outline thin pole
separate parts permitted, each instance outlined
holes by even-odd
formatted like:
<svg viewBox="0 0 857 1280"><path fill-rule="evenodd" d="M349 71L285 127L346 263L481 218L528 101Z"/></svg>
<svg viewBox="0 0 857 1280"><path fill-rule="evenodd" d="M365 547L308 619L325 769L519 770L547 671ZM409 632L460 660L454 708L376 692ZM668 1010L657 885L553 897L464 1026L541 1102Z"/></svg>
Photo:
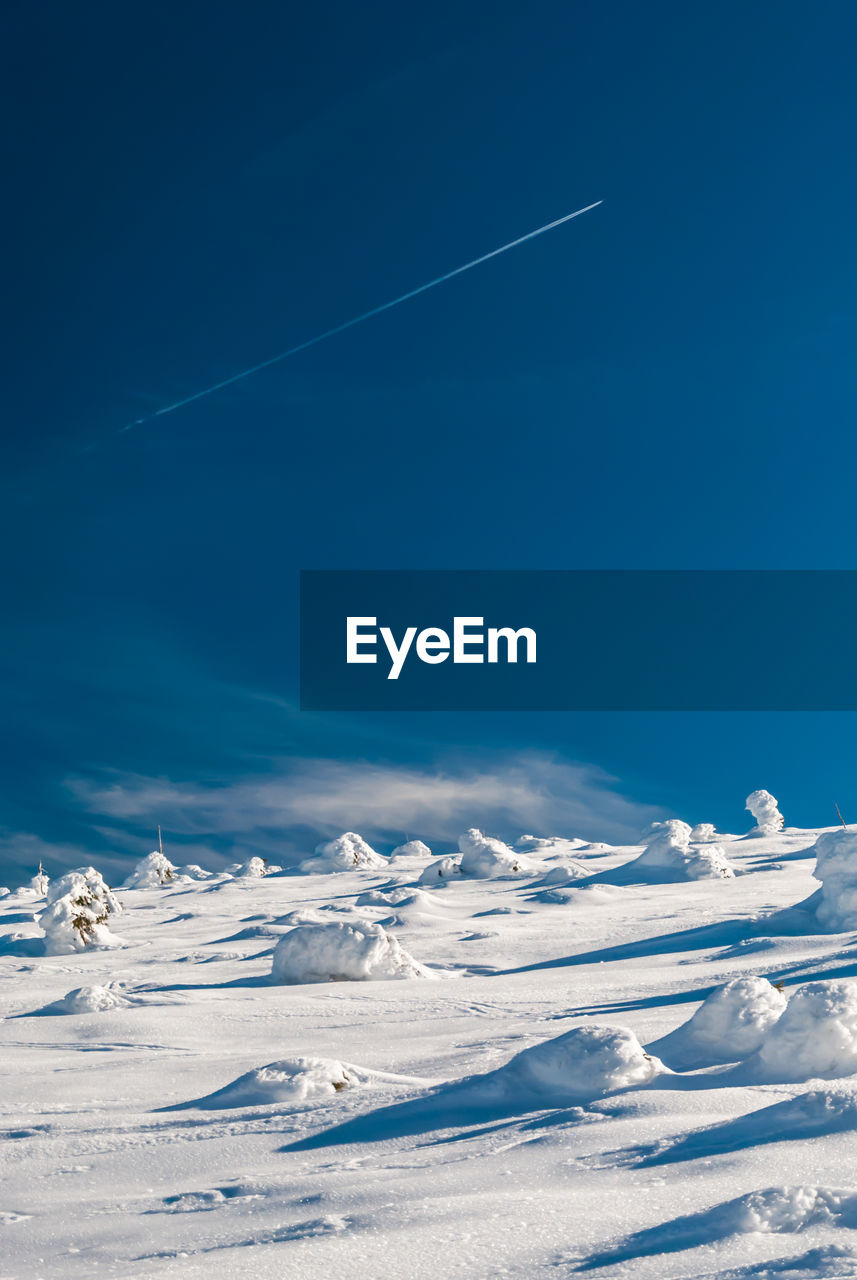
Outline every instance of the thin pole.
<svg viewBox="0 0 857 1280"><path fill-rule="evenodd" d="M834 806L835 808L841 824L844 830L848 830L839 807L837 803L834 802Z"/></svg>

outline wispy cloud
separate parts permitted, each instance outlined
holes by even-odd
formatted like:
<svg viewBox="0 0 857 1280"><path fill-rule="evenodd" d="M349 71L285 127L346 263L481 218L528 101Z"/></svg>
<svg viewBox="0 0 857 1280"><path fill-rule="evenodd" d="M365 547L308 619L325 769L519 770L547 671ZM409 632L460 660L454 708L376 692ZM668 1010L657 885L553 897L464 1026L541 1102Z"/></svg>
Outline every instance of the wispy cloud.
<svg viewBox="0 0 857 1280"><path fill-rule="evenodd" d="M574 835L617 842L633 840L646 824L664 813L653 806L640 804L621 794L614 779L594 767L535 753L466 765L450 763L433 768L406 767L362 761L343 762L319 759L279 762L263 775L200 784L128 773L70 780L69 787L90 813L132 824L159 822L183 838L218 837L249 844L282 841L300 829L322 837L350 828L377 839L398 838L402 833L440 841L453 840L465 826L477 825L510 838L525 832Z"/></svg>

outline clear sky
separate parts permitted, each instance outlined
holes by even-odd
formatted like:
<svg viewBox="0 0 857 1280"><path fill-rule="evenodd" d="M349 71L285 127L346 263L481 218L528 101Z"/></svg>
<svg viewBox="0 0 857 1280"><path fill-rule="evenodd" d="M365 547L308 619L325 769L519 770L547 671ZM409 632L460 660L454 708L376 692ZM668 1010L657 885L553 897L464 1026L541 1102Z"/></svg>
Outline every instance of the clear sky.
<svg viewBox="0 0 857 1280"><path fill-rule="evenodd" d="M296 574L301 567L855 568L855 240L855 10L838 3L520 3L171 5L8 3L0 16L4 110L6 373L2 387L2 848L9 863L146 852L157 820L190 849L278 849L345 825L393 835L413 818L442 842L467 815L513 837L521 824L591 826L581 834L627 835L657 807L740 831L746 792L767 786L795 825L831 822L834 799L857 821L854 715L310 716L296 712ZM564 213L600 199L600 209L247 381L122 435L122 425L373 306Z"/></svg>

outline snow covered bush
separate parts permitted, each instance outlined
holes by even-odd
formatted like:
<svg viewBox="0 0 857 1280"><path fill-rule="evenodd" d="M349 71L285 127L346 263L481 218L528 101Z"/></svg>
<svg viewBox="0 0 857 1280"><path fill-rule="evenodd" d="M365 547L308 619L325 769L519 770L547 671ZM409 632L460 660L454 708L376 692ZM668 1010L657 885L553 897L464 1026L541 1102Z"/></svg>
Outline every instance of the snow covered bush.
<svg viewBox="0 0 857 1280"><path fill-rule="evenodd" d="M711 843L717 840L717 832L715 826L710 823L699 823L694 826L690 833L690 840L694 843Z"/></svg>
<svg viewBox="0 0 857 1280"><path fill-rule="evenodd" d="M50 882L48 876L40 869L38 873L30 880L30 888L35 892L36 896L43 897L47 895Z"/></svg>
<svg viewBox="0 0 857 1280"><path fill-rule="evenodd" d="M233 874L238 878L262 878L269 873L269 868L265 860L258 856L254 856L245 863L240 865Z"/></svg>
<svg viewBox="0 0 857 1280"><path fill-rule="evenodd" d="M814 845L816 860L814 875L822 884L816 907L816 915L823 928L836 932L857 929L857 833L842 829L820 835Z"/></svg>
<svg viewBox="0 0 857 1280"><path fill-rule="evenodd" d="M786 996L765 978L756 975L733 980L715 989L687 1022L671 1038L679 1039L698 1052L706 1062L738 1061L759 1049L771 1028L783 1014L787 1004Z"/></svg>
<svg viewBox="0 0 857 1280"><path fill-rule="evenodd" d="M459 862L455 858L448 856L434 861L424 869L419 878L418 885L432 885L441 882L446 882L461 875L461 868Z"/></svg>
<svg viewBox="0 0 857 1280"><path fill-rule="evenodd" d="M776 1081L799 1081L818 1077L833 1078L857 1073L857 982L846 979L832 979L807 983L796 991L789 1001L783 1014L771 1027L759 1051L750 1061L761 1078Z"/></svg>
<svg viewBox="0 0 857 1280"><path fill-rule="evenodd" d="M90 947L118 945L119 941L106 926L109 917L122 911L121 905L112 893L99 873L93 867L85 867L69 873L50 885L47 896L48 905L38 918L38 924L45 936L47 954L68 954Z"/></svg>
<svg viewBox="0 0 857 1280"><path fill-rule="evenodd" d="M652 870L669 878L694 880L712 878L732 878L735 874L721 846L715 844L695 845L691 843L692 830L687 823L676 819L671 819L654 824L645 838L647 846L644 852L633 862L634 868Z"/></svg>
<svg viewBox="0 0 857 1280"><path fill-rule="evenodd" d="M346 832L332 841L320 843L316 848L315 856L301 863L301 870L309 872L349 870L367 868L384 868L387 864L387 860L377 853L358 833Z"/></svg>
<svg viewBox="0 0 857 1280"><path fill-rule="evenodd" d="M393 849L390 858L407 857L414 856L423 858L432 857L432 850L421 840L416 839L409 840Z"/></svg>
<svg viewBox="0 0 857 1280"><path fill-rule="evenodd" d="M123 888L156 888L170 883L173 879L177 868L160 852L156 850L149 854L138 863L132 873L123 884Z"/></svg>
<svg viewBox="0 0 857 1280"><path fill-rule="evenodd" d="M434 976L430 970L416 961L402 946L377 923L331 923L298 925L280 938L273 952L272 977L276 983L297 984L335 981L357 981L402 978L430 978Z"/></svg>
<svg viewBox="0 0 857 1280"><path fill-rule="evenodd" d="M667 1069L661 1061L645 1052L634 1033L627 1028L584 1024L554 1038L521 1051L502 1067L480 1079L489 1095L496 1092L518 1099L524 1098L547 1105L571 1105L592 1100L613 1091L647 1083Z"/></svg>
<svg viewBox="0 0 857 1280"><path fill-rule="evenodd" d="M754 833L764 835L776 834L781 831L784 825L784 818L778 808L778 800L766 790L761 789L753 792L747 798L745 808L749 811L756 821Z"/></svg>
<svg viewBox="0 0 857 1280"><path fill-rule="evenodd" d="M491 878L510 875L531 875L534 869L530 862L501 841L484 835L479 829L472 828L459 837L459 848L461 853L460 868L462 874L480 878Z"/></svg>

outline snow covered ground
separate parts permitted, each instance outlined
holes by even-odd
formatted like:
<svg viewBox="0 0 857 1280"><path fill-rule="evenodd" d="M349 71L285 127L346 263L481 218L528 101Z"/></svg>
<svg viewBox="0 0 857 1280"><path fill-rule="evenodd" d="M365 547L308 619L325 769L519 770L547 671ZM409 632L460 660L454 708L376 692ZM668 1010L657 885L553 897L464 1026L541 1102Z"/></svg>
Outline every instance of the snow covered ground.
<svg viewBox="0 0 857 1280"><path fill-rule="evenodd" d="M853 857L857 884L857 837L821 847L832 877L823 896L814 877L816 832L761 824L740 838L706 833L650 834L640 846L620 848L529 837L514 850L471 831L462 839L465 867L426 877L433 862L422 848L375 863L355 841L325 845L316 869L206 877L140 875L143 886L116 890L122 911L109 913L109 944L46 955L46 937L35 920L48 906L38 887L0 898L2 1089L0 1193L0 1277L285 1277L318 1278L550 1277L589 1273L606 1277L857 1277L857 940L829 905Z"/></svg>

